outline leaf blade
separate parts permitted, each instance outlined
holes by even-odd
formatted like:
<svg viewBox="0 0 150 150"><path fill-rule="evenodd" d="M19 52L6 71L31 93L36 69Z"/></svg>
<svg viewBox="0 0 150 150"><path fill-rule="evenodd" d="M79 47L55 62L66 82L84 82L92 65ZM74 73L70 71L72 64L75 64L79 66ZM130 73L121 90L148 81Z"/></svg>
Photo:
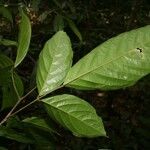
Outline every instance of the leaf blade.
<svg viewBox="0 0 150 150"><path fill-rule="evenodd" d="M63 16L62 16L58 14L57 17L56 15L53 23L53 27L55 32L60 31L64 29L64 23Z"/></svg>
<svg viewBox="0 0 150 150"><path fill-rule="evenodd" d="M74 33L79 39L82 43L82 36L79 30L76 25L71 19L67 18L65 18L67 21L69 26Z"/></svg>
<svg viewBox="0 0 150 150"><path fill-rule="evenodd" d="M38 63L36 80L39 93L40 97L41 95L45 95L47 94L56 88L63 83L63 81L67 73L70 68L72 61L72 50L70 40L66 33L62 31L58 31L49 41L47 41L41 53L40 54Z"/></svg>
<svg viewBox="0 0 150 150"><path fill-rule="evenodd" d="M38 129L42 129L49 132L49 133L53 133L51 132L56 133L56 131L50 126L51 125L47 123L44 119L37 117L29 117L31 118L27 118L22 121L29 124L30 124L35 127L40 128Z"/></svg>
<svg viewBox="0 0 150 150"><path fill-rule="evenodd" d="M10 9L5 8L7 7L0 6L0 14L2 14L2 16L9 20L12 24L13 23L13 19L12 14L9 10Z"/></svg>
<svg viewBox="0 0 150 150"><path fill-rule="evenodd" d="M0 136L10 139L23 143L34 143L33 139L27 136L26 134L17 132L14 130L10 128L8 128L4 126L0 126Z"/></svg>
<svg viewBox="0 0 150 150"><path fill-rule="evenodd" d="M21 17L21 22L19 28L20 28L19 35L18 43L17 56L15 62L15 67L17 67L22 61L25 57L29 49L30 42L31 36L31 26L30 21L26 14L25 14L22 9L20 12L22 19Z"/></svg>
<svg viewBox="0 0 150 150"><path fill-rule="evenodd" d="M124 33L105 42L101 45L95 48L94 50L84 57L71 68L64 82L64 85L75 88L84 90L89 89L94 90L92 89L97 89L108 90L117 89L130 86L134 84L138 80L142 77L146 75L150 72L150 66L149 68L150 61L149 57L150 53L149 50L149 46L150 26L145 27L128 32Z"/></svg>
<svg viewBox="0 0 150 150"><path fill-rule="evenodd" d="M0 85L2 88L2 92L3 94L2 99L2 103L1 110L3 110L4 109L12 106L17 102L18 98L13 85L12 80L12 67L14 63L13 62L10 58L5 55L1 54L0 55ZM17 73L14 72L14 83L16 86L17 91L18 89L18 93L21 97L22 96L24 91L24 87L22 81L20 77Z"/></svg>
<svg viewBox="0 0 150 150"><path fill-rule="evenodd" d="M75 96L71 95L63 94L65 95L60 95L49 98L43 99L42 101L44 104L49 115L63 126L69 129L74 135L82 137L89 137L106 136L106 135L101 118L98 117L95 110L90 104L83 100Z"/></svg>
<svg viewBox="0 0 150 150"><path fill-rule="evenodd" d="M17 46L19 44L15 41L14 41L6 39L2 39L2 41L0 38L0 45L11 46Z"/></svg>

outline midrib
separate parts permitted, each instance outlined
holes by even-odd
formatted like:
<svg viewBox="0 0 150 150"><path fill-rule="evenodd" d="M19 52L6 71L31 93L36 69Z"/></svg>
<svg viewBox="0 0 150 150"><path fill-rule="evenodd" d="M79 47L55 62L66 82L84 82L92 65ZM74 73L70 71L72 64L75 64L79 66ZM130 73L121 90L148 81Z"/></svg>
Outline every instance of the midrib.
<svg viewBox="0 0 150 150"><path fill-rule="evenodd" d="M123 57L129 54L130 53L135 51L134 55L135 53L136 55L136 49L136 48L129 51L128 52L123 54L120 56L116 57L116 58L109 61L93 69L89 71L84 73L77 77L72 80L71 80L68 82L64 84L64 86L71 83L72 82L73 82L78 79L96 70L99 68L100 68L113 62L121 58L122 57ZM137 49L137 51L138 51L138 50ZM139 51L139 53L140 53L140 52Z"/></svg>

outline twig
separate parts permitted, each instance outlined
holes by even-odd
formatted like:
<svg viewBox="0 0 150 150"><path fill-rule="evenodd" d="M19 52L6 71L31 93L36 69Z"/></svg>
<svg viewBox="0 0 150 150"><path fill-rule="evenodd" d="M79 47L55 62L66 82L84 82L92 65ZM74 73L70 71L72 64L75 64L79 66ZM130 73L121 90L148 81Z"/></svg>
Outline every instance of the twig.
<svg viewBox="0 0 150 150"><path fill-rule="evenodd" d="M21 97L10 111L0 123L1 126L4 122L6 122L9 117L13 115L12 114L13 112L23 99L25 98L37 88L35 86L33 89L28 92L25 96Z"/></svg>
<svg viewBox="0 0 150 150"><path fill-rule="evenodd" d="M31 105L36 102L41 100L41 98L42 98L47 95L38 96L40 95L38 95L36 99L26 105L13 113L13 112L18 105L19 105L21 101L33 91L35 90L35 87L24 96L18 100L18 101L6 116L0 123L1 126L4 122L6 122L9 117L13 116L23 110ZM66 85L62 85L58 87L51 91L51 93L54 91L59 89L65 86Z"/></svg>
<svg viewBox="0 0 150 150"><path fill-rule="evenodd" d="M11 76L14 89L17 95L17 98L20 99L20 96L15 83L14 76L14 72L12 67L12 71L11 69L12 73L12 75Z"/></svg>
<svg viewBox="0 0 150 150"><path fill-rule="evenodd" d="M37 98L23 107L11 114L11 116L13 116L17 114L18 113L31 105L36 102L41 100L41 98L42 98L47 95L43 95L41 96L37 96ZM51 94L52 92L61 88L65 86L66 85L62 85L52 91L51 90Z"/></svg>
<svg viewBox="0 0 150 150"><path fill-rule="evenodd" d="M15 115L21 111L28 107L39 100L41 99L38 98L34 100L23 107L13 113L10 114L10 116L14 116Z"/></svg>

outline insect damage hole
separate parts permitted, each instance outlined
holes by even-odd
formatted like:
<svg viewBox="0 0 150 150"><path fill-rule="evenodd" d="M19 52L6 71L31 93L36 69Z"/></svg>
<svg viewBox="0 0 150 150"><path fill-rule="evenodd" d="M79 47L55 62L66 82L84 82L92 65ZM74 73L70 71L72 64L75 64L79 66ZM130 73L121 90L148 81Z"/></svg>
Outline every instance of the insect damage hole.
<svg viewBox="0 0 150 150"><path fill-rule="evenodd" d="M137 51L139 56L140 56L140 58L144 59L144 52L142 48L136 48Z"/></svg>
<svg viewBox="0 0 150 150"><path fill-rule="evenodd" d="M136 48L141 54L143 51L143 49L141 48Z"/></svg>

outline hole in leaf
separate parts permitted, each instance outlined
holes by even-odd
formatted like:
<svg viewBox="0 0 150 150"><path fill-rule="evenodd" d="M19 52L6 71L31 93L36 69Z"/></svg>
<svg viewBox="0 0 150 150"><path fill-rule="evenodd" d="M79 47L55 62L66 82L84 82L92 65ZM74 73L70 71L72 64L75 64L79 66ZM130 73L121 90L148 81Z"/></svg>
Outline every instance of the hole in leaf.
<svg viewBox="0 0 150 150"><path fill-rule="evenodd" d="M143 51L143 49L141 48L136 48L141 54Z"/></svg>

